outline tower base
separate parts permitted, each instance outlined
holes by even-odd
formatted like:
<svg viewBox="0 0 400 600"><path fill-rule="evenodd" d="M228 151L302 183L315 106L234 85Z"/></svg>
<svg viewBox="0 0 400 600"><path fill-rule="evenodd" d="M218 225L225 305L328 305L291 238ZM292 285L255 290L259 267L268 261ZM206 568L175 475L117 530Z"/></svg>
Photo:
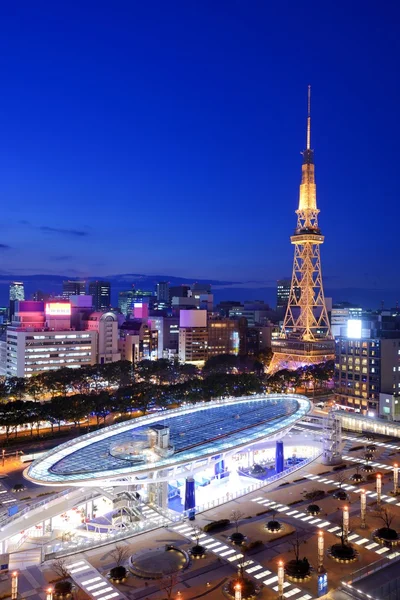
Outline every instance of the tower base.
<svg viewBox="0 0 400 600"><path fill-rule="evenodd" d="M335 342L332 340L306 341L283 339L284 338L272 341L273 356L267 373L272 374L282 369L295 370L302 367L319 364L335 358Z"/></svg>

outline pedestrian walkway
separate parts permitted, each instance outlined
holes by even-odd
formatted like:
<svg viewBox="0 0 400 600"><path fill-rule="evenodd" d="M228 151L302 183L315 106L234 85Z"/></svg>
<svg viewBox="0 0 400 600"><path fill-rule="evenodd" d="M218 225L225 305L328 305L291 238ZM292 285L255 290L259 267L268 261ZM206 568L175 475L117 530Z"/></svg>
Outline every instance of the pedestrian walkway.
<svg viewBox="0 0 400 600"><path fill-rule="evenodd" d="M268 569L259 563L251 559L243 560L244 556L239 549L226 544L204 533L199 536L193 534L193 530L191 526L186 523L170 527L174 532L192 541L199 538L199 543L219 557L225 560L236 567L242 567L246 573L255 579L258 584L262 583L275 592L278 592L278 576ZM284 584L284 597L294 600L311 600L313 597L297 586L285 581Z"/></svg>
<svg viewBox="0 0 400 600"><path fill-rule="evenodd" d="M81 559L73 562L67 566L67 570L74 581L92 600L124 600L125 596L111 584L109 580L104 577L85 559Z"/></svg>
<svg viewBox="0 0 400 600"><path fill-rule="evenodd" d="M260 497L251 500L271 510L275 510L278 512L284 512L286 517L290 517L303 522L337 535L341 532L341 527L334 524L327 520L322 519L297 510L290 509L291 507ZM355 533L352 533L348 538L349 541L373 551L380 556L385 555L385 558L392 560L400 555L400 552L394 551L387 547L382 547L377 543Z"/></svg>

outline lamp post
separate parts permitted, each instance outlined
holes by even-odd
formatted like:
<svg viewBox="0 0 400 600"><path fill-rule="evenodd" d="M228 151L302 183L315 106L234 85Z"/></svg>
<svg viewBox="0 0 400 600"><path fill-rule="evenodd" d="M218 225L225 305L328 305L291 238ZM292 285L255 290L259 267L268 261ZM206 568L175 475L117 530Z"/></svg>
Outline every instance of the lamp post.
<svg viewBox="0 0 400 600"><path fill-rule="evenodd" d="M2 466L4 466L5 462L5 450L3 447L2 452Z"/></svg>
<svg viewBox="0 0 400 600"><path fill-rule="evenodd" d="M396 464L394 464L393 473L393 484L394 488L393 491L394 495L397 495L398 491L398 465Z"/></svg>
<svg viewBox="0 0 400 600"><path fill-rule="evenodd" d="M319 531L318 534L318 572L321 573L324 571L323 563L324 557L324 538L323 531Z"/></svg>
<svg viewBox="0 0 400 600"><path fill-rule="evenodd" d="M46 600L53 600L53 588L49 587L46 591Z"/></svg>
<svg viewBox="0 0 400 600"><path fill-rule="evenodd" d="M11 586L11 600L17 600L18 592L18 573L19 572L15 571L12 573Z"/></svg>
<svg viewBox="0 0 400 600"><path fill-rule="evenodd" d="M240 583L238 583L234 586L235 596L235 600L242 600L242 587Z"/></svg>
<svg viewBox="0 0 400 600"><path fill-rule="evenodd" d="M377 500L377 504L380 505L381 503L382 482L382 478L381 474L378 473L376 476L376 486Z"/></svg>
<svg viewBox="0 0 400 600"><path fill-rule="evenodd" d="M344 543L346 544L348 543L349 525L349 510L347 506L346 505L343 509L343 535Z"/></svg>
<svg viewBox="0 0 400 600"><path fill-rule="evenodd" d="M364 529L366 528L366 493L365 489L362 489L360 493L361 513L361 528Z"/></svg>
<svg viewBox="0 0 400 600"><path fill-rule="evenodd" d="M284 588L284 564L282 560L281 559L278 563L278 596L279 600L284 600L283 592Z"/></svg>

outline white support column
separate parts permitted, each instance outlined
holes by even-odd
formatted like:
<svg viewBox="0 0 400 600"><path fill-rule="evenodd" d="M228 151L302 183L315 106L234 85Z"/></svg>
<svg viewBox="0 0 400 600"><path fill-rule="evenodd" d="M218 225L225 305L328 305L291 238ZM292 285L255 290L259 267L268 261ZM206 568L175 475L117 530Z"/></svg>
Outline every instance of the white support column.
<svg viewBox="0 0 400 600"><path fill-rule="evenodd" d="M380 505L381 503L382 483L382 478L381 474L378 473L376 477L376 486L377 500L377 504Z"/></svg>
<svg viewBox="0 0 400 600"><path fill-rule="evenodd" d="M362 489L360 493L361 513L361 528L364 529L366 528L366 493L365 489Z"/></svg>
<svg viewBox="0 0 400 600"><path fill-rule="evenodd" d="M324 536L323 531L319 531L318 534L318 572L321 573L324 571L323 563L324 559Z"/></svg>
<svg viewBox="0 0 400 600"><path fill-rule="evenodd" d="M284 593L284 565L283 561L280 560L278 563L278 596L279 600L284 600L283 591Z"/></svg>
<svg viewBox="0 0 400 600"><path fill-rule="evenodd" d="M398 465L396 464L394 464L393 471L393 494L396 496L398 492L398 470L399 472Z"/></svg>
<svg viewBox="0 0 400 600"><path fill-rule="evenodd" d="M348 543L349 527L349 509L346 505L343 509L343 533L344 543L346 544Z"/></svg>
<svg viewBox="0 0 400 600"><path fill-rule="evenodd" d="M18 573L19 572L15 571L12 573L11 588L11 600L17 600L18 592Z"/></svg>

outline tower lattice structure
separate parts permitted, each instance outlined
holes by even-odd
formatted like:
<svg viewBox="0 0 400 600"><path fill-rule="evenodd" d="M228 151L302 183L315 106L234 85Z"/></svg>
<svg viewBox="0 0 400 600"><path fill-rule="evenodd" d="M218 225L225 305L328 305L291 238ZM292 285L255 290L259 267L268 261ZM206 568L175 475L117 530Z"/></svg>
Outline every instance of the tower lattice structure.
<svg viewBox="0 0 400 600"><path fill-rule="evenodd" d="M302 178L300 186L299 203L297 211L297 226L290 242L294 245L294 259L290 293L282 330L279 338L272 343L273 357L269 370L271 373L285 368L293 370L303 366L321 363L334 358L335 346L331 331L324 297L320 253L320 247L324 240L318 222L319 209L317 208L315 176L314 153L311 147L311 119L310 108L311 91L309 86L308 93L307 140L306 149L303 153Z"/></svg>

